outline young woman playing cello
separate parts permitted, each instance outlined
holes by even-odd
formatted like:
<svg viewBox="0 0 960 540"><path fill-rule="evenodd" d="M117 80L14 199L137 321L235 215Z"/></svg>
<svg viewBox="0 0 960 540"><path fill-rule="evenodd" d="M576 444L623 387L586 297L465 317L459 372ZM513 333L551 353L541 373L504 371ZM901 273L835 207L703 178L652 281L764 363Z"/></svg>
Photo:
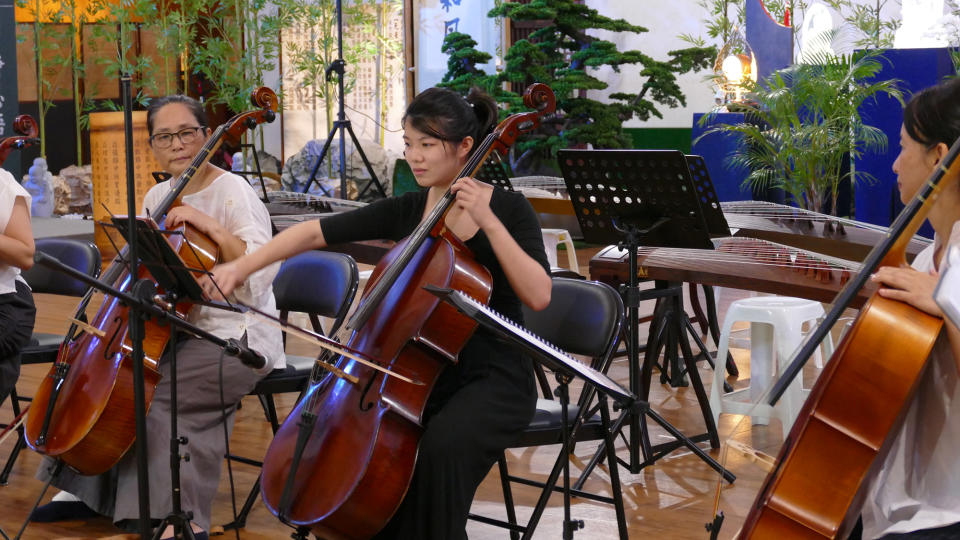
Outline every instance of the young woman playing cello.
<svg viewBox="0 0 960 540"><path fill-rule="evenodd" d="M960 363L960 331L946 319L946 330L935 346L901 430L896 436L880 472L871 482L862 514L863 538L908 539L937 539L960 538ZM908 202L944 158L950 147L960 136L960 78L918 92L905 107L900 139L900 153L893 166L903 202ZM944 316L931 296L938 280L938 270L948 245L960 243L960 185L953 185L943 192L927 217L936 232L935 242L915 258L911 268L883 267L871 278L882 286L879 295L905 302L932 315Z"/></svg>
<svg viewBox="0 0 960 540"><path fill-rule="evenodd" d="M468 178L456 178L477 144L491 128L498 115L493 100L475 89L465 99L451 90L432 88L418 95L408 108L403 119L405 156L419 184L427 190L375 202L355 211L292 227L257 251L214 269L214 283L203 284L212 295L218 287L228 294L252 272L300 252L340 242L382 238L399 240L409 235L450 188L456 195L456 202L445 218L445 225L471 249L476 259L493 274L491 307L515 320L522 321L521 303L542 310L550 301L551 281L536 214L522 195L496 189ZM446 367L434 387L428 403L417 462L409 490L396 513L377 538L444 539L465 538L466 519L476 489L504 449L526 428L535 410L536 396L530 360L478 330L461 351L458 363Z"/></svg>
<svg viewBox="0 0 960 540"><path fill-rule="evenodd" d="M203 539L209 527L212 502L216 493L225 449L220 393L222 387L228 430L232 427L234 406L273 368L285 366L280 329L253 323L253 316L195 306L188 315L188 321L222 338L246 339L247 346L265 356L267 364L255 372L211 343L181 334L176 346L177 362L179 436L185 436L189 442L183 451L190 453L190 460L181 463L182 507L193 512L193 527ZM170 229L186 221L215 241L220 247L221 259L228 262L256 249L272 238L268 212L245 179L205 162L181 194L182 205L170 209L164 223ZM176 94L153 101L148 110L149 143L157 160L174 178L152 187L145 197L143 207L147 214L167 196L176 178L188 168L210 134L202 104L191 98ZM66 470L54 484L79 498L86 506L117 521L135 519L139 515L135 456L130 451L110 472L94 477L77 476ZM172 511L169 457L170 423L169 356L160 361L163 378L157 387L147 419L151 519L162 519ZM277 313L271 285L280 265L271 265L246 277L232 292L236 298L271 313ZM85 512L82 504L60 493L53 502L38 509L33 518L37 521L65 520Z"/></svg>
<svg viewBox="0 0 960 540"><path fill-rule="evenodd" d="M35 315L34 303L30 289L20 276L20 271L28 269L33 265L34 243L30 219L31 196L8 171L0 168L0 405L14 388L20 372L20 351L29 341L33 330Z"/></svg>

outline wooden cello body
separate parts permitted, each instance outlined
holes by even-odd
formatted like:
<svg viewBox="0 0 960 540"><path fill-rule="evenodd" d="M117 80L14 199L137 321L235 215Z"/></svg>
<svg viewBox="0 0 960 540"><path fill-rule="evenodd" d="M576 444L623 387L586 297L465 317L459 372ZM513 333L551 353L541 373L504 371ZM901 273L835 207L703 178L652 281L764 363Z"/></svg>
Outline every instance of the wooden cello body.
<svg viewBox="0 0 960 540"><path fill-rule="evenodd" d="M866 303L855 322L820 375L782 447L774 469L770 472L749 512L738 538L846 538L857 519L865 489L881 465L902 423L944 322L906 304L874 295ZM830 313L816 333L822 337L873 271L880 266L905 266L906 247L943 189L955 189L960 168L959 140L891 227L891 235L864 260L864 270L841 291ZM820 339L816 335L805 346L778 385L787 384Z"/></svg>
<svg viewBox="0 0 960 540"><path fill-rule="evenodd" d="M443 219L454 198L449 190L439 204L431 210L419 227L379 262L364 291L359 308L338 336L352 348L380 361L382 366L423 384L410 384L342 358L337 366L359 382L316 373L308 391L277 432L263 461L261 491L267 508L289 525L310 530L322 539L368 539L383 528L401 503L412 477L420 439L424 409L433 386L445 364L455 361L477 324L422 288L426 284L460 290L486 304L492 291L489 272L475 261L466 246L445 228ZM524 103L539 112L514 115L504 121L486 138L458 176L472 176L493 149L505 151L519 133L539 126L540 115L554 111L555 101L551 90L540 83L527 90Z"/></svg>
<svg viewBox="0 0 960 540"><path fill-rule="evenodd" d="M906 304L874 295L865 306L820 376L784 443L775 468L767 479L756 502L751 508L741 538L844 538L856 522L865 484L882 462L894 434L898 431L943 323L941 319L930 316Z"/></svg>
<svg viewBox="0 0 960 540"><path fill-rule="evenodd" d="M135 430L132 344L129 339L129 308L111 296L105 300L90 323L73 323L48 374L42 379L25 423L26 442L35 451L59 459L81 474L92 475L106 472L123 456L135 440ZM269 88L260 88L253 94L253 102L262 109L238 115L217 129L188 167L174 182L174 190L152 211L158 218L178 204L180 194L200 167L204 165L226 136L236 139L248 128L273 119L278 105L276 96ZM158 362L170 337L169 327L148 319L144 324L143 353L145 404L148 409L160 377ZM187 265L196 268L211 269L219 257L219 248L207 237L188 224L181 228L182 235L172 235L167 239ZM139 264L136 279L129 271L124 258L127 252L126 247L100 278L105 282L128 293L138 294L133 284L151 278L146 267ZM81 319L92 296L92 289L81 302L75 319ZM178 314L185 315L190 303L177 303Z"/></svg>
<svg viewBox="0 0 960 540"><path fill-rule="evenodd" d="M105 300L90 324L97 331L86 331L77 338L62 345L58 360L51 366L50 373L42 379L25 425L26 440L33 450L60 459L82 474L91 475L106 472L122 457L134 442L135 432L132 349L129 333L129 309L117 299L110 297ZM145 323L144 352L144 385L146 405L148 410L160 377L158 362L170 337L170 327L148 319ZM209 238L187 224L179 229L183 236L174 236L173 247L186 262L198 268L212 269L219 257L219 248ZM134 281L123 264L113 264L104 278L116 288L129 292ZM184 302L177 305L178 312L184 317L192 304ZM140 266L138 279L151 279L146 267ZM58 393L53 409L49 408L52 393ZM63 378L57 376L58 371L66 372Z"/></svg>
<svg viewBox="0 0 960 540"><path fill-rule="evenodd" d="M317 416L316 425L298 468L292 494L293 505L284 514L285 521L297 526L309 526L321 538L368 538L384 527L407 489L417 453L423 412L433 384L447 362L455 361L460 350L473 333L476 323L421 288L428 283L458 289L486 303L491 293L489 272L474 260L470 251L452 235L426 241L403 279L414 286L404 287L383 302L350 342L351 347L386 361L383 366L429 384L417 385L408 384L351 361L341 368L366 383L358 386L331 376L313 387L288 418L298 418L308 405ZM288 421L278 430L265 458L262 474L262 496L272 512L280 514L280 503L298 438L298 425ZM395 247L377 266L366 289L371 289L402 246Z"/></svg>

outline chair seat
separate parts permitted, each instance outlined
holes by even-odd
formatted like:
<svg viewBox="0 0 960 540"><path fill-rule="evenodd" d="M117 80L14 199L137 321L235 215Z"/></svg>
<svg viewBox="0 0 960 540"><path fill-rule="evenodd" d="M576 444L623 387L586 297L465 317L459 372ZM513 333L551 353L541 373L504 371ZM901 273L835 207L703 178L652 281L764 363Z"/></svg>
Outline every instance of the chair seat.
<svg viewBox="0 0 960 540"><path fill-rule="evenodd" d="M562 407L559 400L546 399L540 398L537 402L537 409L533 418L520 439L513 447L521 447L560 444L562 437L558 429L561 425L562 419ZM600 414L595 414L592 418L585 420L577 431L577 440L595 440L603 437ZM571 403L568 408L568 421L572 423L579 411L578 405Z"/></svg>
<svg viewBox="0 0 960 540"><path fill-rule="evenodd" d="M298 392L305 388L307 381L310 376L315 361L313 357L286 355L287 363L285 367L275 369L258 382L250 394L255 395L291 392Z"/></svg>
<svg viewBox="0 0 960 540"><path fill-rule="evenodd" d="M21 350L21 363L26 364L49 363L56 361L60 345L64 339L64 335L43 333L33 333L29 344Z"/></svg>

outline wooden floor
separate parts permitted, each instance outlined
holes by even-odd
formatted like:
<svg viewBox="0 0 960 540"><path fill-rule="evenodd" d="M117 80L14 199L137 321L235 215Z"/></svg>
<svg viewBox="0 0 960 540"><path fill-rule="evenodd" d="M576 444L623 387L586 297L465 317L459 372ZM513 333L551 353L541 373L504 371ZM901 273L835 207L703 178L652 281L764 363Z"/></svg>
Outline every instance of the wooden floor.
<svg viewBox="0 0 960 540"><path fill-rule="evenodd" d="M708 538L703 526L714 516L719 476L689 450L679 449L657 463L634 474L620 469L630 537L668 539ZM21 455L7 486L0 487L0 527L12 539L23 523L44 485L33 477L41 458L28 450ZM738 528L766 473L755 461L742 452L726 451L726 466L739 477L732 486L724 485L719 497L719 507L727 517L720 537L730 539ZM705 427L693 390L660 385L656 373L650 399L651 407L688 435L702 433ZM245 398L230 442L233 453L257 458L262 457L270 441L270 430L256 398ZM778 421L772 420L769 426L754 426L742 416L722 415L719 428L721 440L732 438L775 456L780 443L781 431ZM29 524L22 539L127 537L105 518L54 524ZM616 518L612 506L574 498L571 515L584 522L584 528L575 534L575 539L617 538ZM558 446L507 451L511 473L544 480L556 456ZM66 327L66 317L72 313L75 299L37 294L38 315L36 331L61 333ZM239 538L253 539L288 539L290 532L258 502ZM496 469L483 482L474 501L472 512L501 518L505 516ZM563 511L561 495L554 495L533 537L545 539L561 538ZM213 522L220 525L232 520L231 485L224 465L220 488L214 505ZM235 463L233 473L238 508L257 477L256 468ZM24 395L31 395L49 366L25 366L17 388ZM514 492L521 521L527 518L538 494L534 489L515 485ZM505 530L470 521L467 531L472 540L509 538ZM579 444L571 461L571 473L575 479L597 446L594 442ZM602 494L610 494L608 470L603 466L586 481L587 489ZM628 362L621 356L612 366L610 376L627 386ZM749 373L749 352L743 349L732 350L742 373ZM743 291L723 290L720 295L720 314L731 300L744 295ZM654 425L649 429L654 443L670 440L668 434ZM712 373L704 361L699 372L709 392ZM578 255L583 273L594 250L579 250ZM280 396L281 416L289 411L294 395ZM12 439L0 445L0 459L5 460L13 444ZM12 418L8 403L0 409L0 423ZM745 375L739 380L729 379L736 388L749 384ZM622 440L617 446L621 457L628 455ZM721 459L721 451L713 450L710 454ZM815 375L806 373L807 380Z"/></svg>

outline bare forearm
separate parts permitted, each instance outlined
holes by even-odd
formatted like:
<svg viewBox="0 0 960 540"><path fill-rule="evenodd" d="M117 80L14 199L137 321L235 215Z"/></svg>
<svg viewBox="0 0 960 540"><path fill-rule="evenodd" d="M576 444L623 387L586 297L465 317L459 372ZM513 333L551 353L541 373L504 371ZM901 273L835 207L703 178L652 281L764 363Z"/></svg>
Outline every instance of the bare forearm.
<svg viewBox="0 0 960 540"><path fill-rule="evenodd" d="M287 229L252 253L241 257L236 261L244 273L248 275L277 261L286 259L299 253L314 249L320 249L327 246L319 221L314 220L296 225Z"/></svg>
<svg viewBox="0 0 960 540"><path fill-rule="evenodd" d="M0 262L5 265L14 266L24 270L31 268L33 264L34 248L33 244L28 245L21 241L5 235L0 235Z"/></svg>
<svg viewBox="0 0 960 540"><path fill-rule="evenodd" d="M523 303L535 310L540 310L546 308L550 301L552 282L550 277L539 263L525 252L516 242L501 222L497 221L487 226L484 230L511 286Z"/></svg>
<svg viewBox="0 0 960 540"><path fill-rule="evenodd" d="M0 262L26 270L32 267L35 247L29 213L27 206L23 198L16 198L8 223L0 236Z"/></svg>

